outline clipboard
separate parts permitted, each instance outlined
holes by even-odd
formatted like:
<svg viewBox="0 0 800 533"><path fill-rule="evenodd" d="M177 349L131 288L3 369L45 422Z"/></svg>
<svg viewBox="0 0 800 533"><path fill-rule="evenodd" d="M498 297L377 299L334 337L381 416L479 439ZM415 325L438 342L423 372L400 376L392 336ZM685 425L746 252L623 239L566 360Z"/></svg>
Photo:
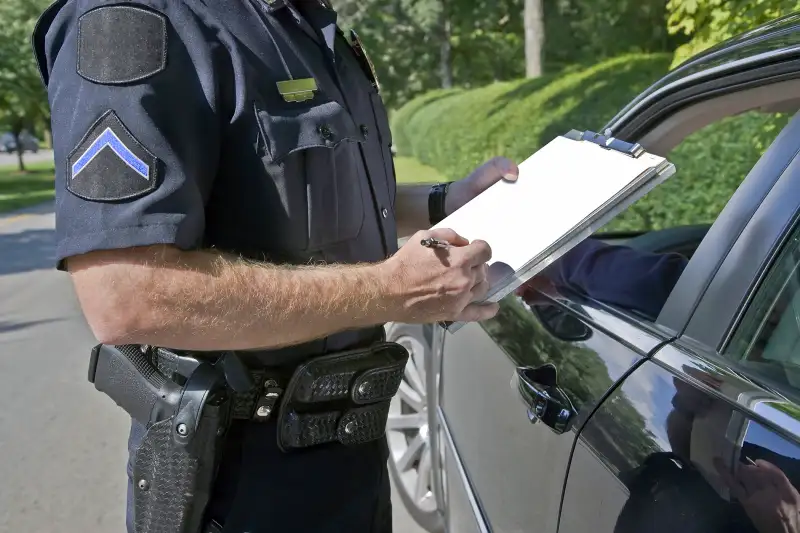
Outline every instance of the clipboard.
<svg viewBox="0 0 800 533"><path fill-rule="evenodd" d="M556 138L518 165L519 177L516 182L499 181L468 203L437 224L433 228L449 228L470 241L478 239L486 241L492 249L492 258L489 262L490 291L486 298L478 303L497 302L529 280L675 173L675 166L665 158L648 152L642 146L590 131L572 130ZM440 324L452 334L465 324L457 322Z"/></svg>

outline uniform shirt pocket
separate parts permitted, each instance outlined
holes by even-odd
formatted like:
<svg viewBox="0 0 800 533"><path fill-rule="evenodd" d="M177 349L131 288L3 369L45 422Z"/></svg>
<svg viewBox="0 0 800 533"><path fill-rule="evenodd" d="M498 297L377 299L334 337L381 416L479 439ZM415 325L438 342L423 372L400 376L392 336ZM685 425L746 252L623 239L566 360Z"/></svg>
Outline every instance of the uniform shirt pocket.
<svg viewBox="0 0 800 533"><path fill-rule="evenodd" d="M279 205L285 212L272 214L276 222L271 240L282 247L290 250L317 251L358 237L365 219L365 205L362 180L365 175L359 145L364 142L364 136L345 109L337 102L323 99L318 103L319 95L313 103L304 102L275 104L275 109L267 109L265 105L256 104L256 117L266 148L263 160L268 177L274 184L274 192L280 202L270 202L272 206Z"/></svg>

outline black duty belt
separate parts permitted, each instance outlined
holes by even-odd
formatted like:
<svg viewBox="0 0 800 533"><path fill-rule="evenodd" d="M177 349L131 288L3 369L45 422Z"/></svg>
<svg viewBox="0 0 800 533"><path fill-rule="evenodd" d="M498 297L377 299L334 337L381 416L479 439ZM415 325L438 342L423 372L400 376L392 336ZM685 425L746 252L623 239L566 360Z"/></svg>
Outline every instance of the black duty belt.
<svg viewBox="0 0 800 533"><path fill-rule="evenodd" d="M350 445L372 441L384 435L390 401L398 391L409 355L406 349L394 342L376 342L367 347L315 357L294 368L244 368L255 386L246 391L232 387L233 406L232 415L233 419L263 422L275 419L278 426L278 445L284 451L334 442ZM155 349L153 361L161 373L178 380L188 377L181 372L181 356L167 350Z"/></svg>

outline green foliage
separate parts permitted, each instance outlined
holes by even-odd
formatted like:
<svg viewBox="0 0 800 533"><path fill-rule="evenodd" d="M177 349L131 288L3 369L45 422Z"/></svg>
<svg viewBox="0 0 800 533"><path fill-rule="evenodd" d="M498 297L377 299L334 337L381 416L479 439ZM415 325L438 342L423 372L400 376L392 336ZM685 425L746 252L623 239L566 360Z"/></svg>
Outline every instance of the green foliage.
<svg viewBox="0 0 800 533"><path fill-rule="evenodd" d="M687 59L729 38L750 30L759 25L800 10L800 0L669 0L667 7L668 14L667 28L671 35L685 35L691 39L676 50L673 66L677 66Z"/></svg>
<svg viewBox="0 0 800 533"><path fill-rule="evenodd" d="M496 80L520 77L524 74L523 36L522 23L522 0L333 0L343 28L356 30L373 60L382 86L384 99L389 107L399 106L414 96L442 86L440 71L440 45L446 37L452 48L451 66L455 84L466 87L476 86ZM445 22L448 28L449 38L443 33Z"/></svg>
<svg viewBox="0 0 800 533"><path fill-rule="evenodd" d="M434 167L449 179L457 179L466 175L482 162L496 155L504 155L519 162L560 134L573 128L598 130L635 96L666 72L670 58L664 54L654 55L631 55L607 61L584 70L574 70L559 76L544 76L538 79L495 84L475 90L436 91L414 100L392 115L392 128L399 153L415 157L423 163ZM607 226L606 230L653 230L678 225L708 223L713 221L745 176L789 119L788 115L751 112L715 123L690 136L668 155L678 169L677 174L655 189Z"/></svg>
<svg viewBox="0 0 800 533"><path fill-rule="evenodd" d="M607 230L652 230L688 224L709 224L713 222L742 181L790 118L788 114L765 114L754 111L724 119L690 135L667 156L676 165L677 173L636 203L627 211L607 226Z"/></svg>
<svg viewBox="0 0 800 533"><path fill-rule="evenodd" d="M505 155L519 162L556 136L574 128L599 129L627 102L666 72L670 56L665 54L655 55L630 55L606 61L583 70L573 69L562 75L546 75L536 79L492 84L475 90L436 91L413 101L392 115L392 124L396 146L401 154L410 155L435 168L451 179L462 177L483 161L495 155Z"/></svg>
<svg viewBox="0 0 800 533"><path fill-rule="evenodd" d="M546 28L545 59L550 71L575 63L590 63L625 54L670 52L687 40L683 35L669 35L666 28L666 0L556 0L545 4L545 24Z"/></svg>
<svg viewBox="0 0 800 533"><path fill-rule="evenodd" d="M0 4L0 78L0 127L17 135L24 129L34 130L47 128L49 120L49 111L46 92L41 81L35 62L30 39L37 19L50 2L44 0L3 0ZM20 153L19 162L20 169L24 168Z"/></svg>
<svg viewBox="0 0 800 533"><path fill-rule="evenodd" d="M398 107L417 95L442 87L440 45L447 38L452 48L451 65L455 87L473 88L499 81L515 80L524 76L524 55L523 0L333 0L343 27L357 29L373 59L384 90L383 95L389 107ZM544 50L545 72L557 72L575 63L592 63L622 54L653 52L671 52L686 39L683 35L667 35L665 20L665 0L554 0L544 2L545 36ZM449 34L443 32L446 23Z"/></svg>

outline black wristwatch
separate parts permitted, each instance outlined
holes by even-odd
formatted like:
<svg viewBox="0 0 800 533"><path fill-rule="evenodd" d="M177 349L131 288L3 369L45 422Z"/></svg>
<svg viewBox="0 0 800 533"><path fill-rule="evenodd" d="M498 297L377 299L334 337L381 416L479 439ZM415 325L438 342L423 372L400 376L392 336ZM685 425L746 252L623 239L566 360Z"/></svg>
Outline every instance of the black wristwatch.
<svg viewBox="0 0 800 533"><path fill-rule="evenodd" d="M445 209L445 200L450 183L441 183L433 185L429 193L428 203L429 211L429 220L431 225L435 225L447 216Z"/></svg>

